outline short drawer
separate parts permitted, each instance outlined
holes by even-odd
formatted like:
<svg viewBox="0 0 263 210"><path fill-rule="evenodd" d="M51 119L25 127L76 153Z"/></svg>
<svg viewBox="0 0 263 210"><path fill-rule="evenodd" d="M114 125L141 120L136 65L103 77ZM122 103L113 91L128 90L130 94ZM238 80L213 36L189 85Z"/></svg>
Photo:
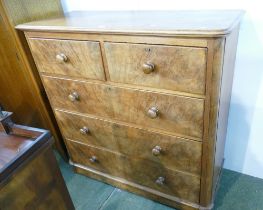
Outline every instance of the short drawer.
<svg viewBox="0 0 263 210"><path fill-rule="evenodd" d="M207 49L205 48L186 47L158 45L137 44L121 43L104 43L106 55L107 64L111 80L115 82L131 84L180 91L199 94L205 94L206 62L206 55Z"/></svg>
<svg viewBox="0 0 263 210"><path fill-rule="evenodd" d="M201 168L201 157L202 143L181 138L162 134L154 132L150 132L143 129L132 127L126 125L103 120L86 116L60 111L56 111L55 114L63 134L65 138L72 139L91 145L98 147L103 147L112 151L121 153L127 156L146 159L157 162L166 167L173 170L178 170L193 173L200 176Z"/></svg>
<svg viewBox="0 0 263 210"><path fill-rule="evenodd" d="M41 72L58 74L59 75L64 75L88 79L92 79L105 80L105 78L99 42L87 41L63 40L48 39L44 39L30 38L29 42L33 56L39 71Z"/></svg>
<svg viewBox="0 0 263 210"><path fill-rule="evenodd" d="M123 155L99 149L85 145L70 141L67 141L67 145L71 157L74 162L97 170L107 174L126 179L127 180L150 188L155 189L166 194L189 200L189 201L197 203L199 202L200 181L199 177L184 173L170 170L159 164L154 162L138 158L129 158Z"/></svg>
<svg viewBox="0 0 263 210"><path fill-rule="evenodd" d="M43 77L44 84L52 104L54 108L64 109L98 116L108 118L119 120L123 122L133 123L145 127L153 128L194 137L202 138L203 130L203 122L204 100L202 99L192 98L167 94L162 94L155 92L125 88L103 84L88 82L84 82L47 77Z"/></svg>

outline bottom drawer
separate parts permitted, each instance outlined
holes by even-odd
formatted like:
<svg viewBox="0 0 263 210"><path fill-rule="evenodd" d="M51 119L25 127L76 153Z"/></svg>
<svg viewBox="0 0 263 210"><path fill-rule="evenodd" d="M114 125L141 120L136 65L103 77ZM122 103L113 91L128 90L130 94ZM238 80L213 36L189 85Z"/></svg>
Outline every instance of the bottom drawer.
<svg viewBox="0 0 263 210"><path fill-rule="evenodd" d="M99 171L115 176L123 178L129 181L134 182L141 185L146 186L164 193L170 195L193 202L199 203L200 179L199 177L189 174L181 172L173 171L165 168L165 166L152 161L147 160L134 157L131 158L123 155L105 150L100 149L93 147L88 146L83 144L67 140L67 145L72 161L79 164L90 167Z"/></svg>

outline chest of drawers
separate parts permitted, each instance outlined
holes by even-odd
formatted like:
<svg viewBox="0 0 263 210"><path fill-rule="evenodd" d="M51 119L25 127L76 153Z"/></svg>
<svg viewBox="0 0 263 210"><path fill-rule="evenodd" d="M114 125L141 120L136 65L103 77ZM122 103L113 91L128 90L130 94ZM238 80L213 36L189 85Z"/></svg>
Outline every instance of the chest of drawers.
<svg viewBox="0 0 263 210"><path fill-rule="evenodd" d="M211 209L224 158L224 147L231 90L240 18L243 12L237 11L183 11L179 12L74 12L60 18L27 23L16 27L24 31L47 94L66 144L72 164L77 172L180 209Z"/></svg>

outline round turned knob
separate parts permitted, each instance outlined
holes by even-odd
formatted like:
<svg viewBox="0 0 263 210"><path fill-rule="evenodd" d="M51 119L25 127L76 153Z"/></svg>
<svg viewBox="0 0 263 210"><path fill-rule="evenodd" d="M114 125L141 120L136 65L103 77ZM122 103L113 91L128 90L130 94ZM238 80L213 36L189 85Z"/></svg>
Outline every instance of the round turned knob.
<svg viewBox="0 0 263 210"><path fill-rule="evenodd" d="M80 129L80 133L82 134L86 134L90 131L89 130L88 128L84 126L84 127Z"/></svg>
<svg viewBox="0 0 263 210"><path fill-rule="evenodd" d="M159 146L155 146L152 150L152 154L156 156L160 155L160 154L162 150L163 149Z"/></svg>
<svg viewBox="0 0 263 210"><path fill-rule="evenodd" d="M159 113L159 109L158 111L157 107L152 107L148 110L147 115L151 118L153 118L151 119L157 118L157 117Z"/></svg>
<svg viewBox="0 0 263 210"><path fill-rule="evenodd" d="M154 182L159 185L163 185L165 181L165 178L163 177L158 177L156 181Z"/></svg>
<svg viewBox="0 0 263 210"><path fill-rule="evenodd" d="M67 62L68 59L66 55L62 53L56 55L56 60L61 63L66 62Z"/></svg>
<svg viewBox="0 0 263 210"><path fill-rule="evenodd" d="M89 160L91 160L89 161L93 163L97 162L97 157L96 156L92 156Z"/></svg>
<svg viewBox="0 0 263 210"><path fill-rule="evenodd" d="M79 94L78 93L74 91L75 92L70 93L68 97L72 102L79 100Z"/></svg>
<svg viewBox="0 0 263 210"><path fill-rule="evenodd" d="M144 63L142 67L143 67L143 71L145 74L149 74L154 71L154 64L147 62L148 63Z"/></svg>

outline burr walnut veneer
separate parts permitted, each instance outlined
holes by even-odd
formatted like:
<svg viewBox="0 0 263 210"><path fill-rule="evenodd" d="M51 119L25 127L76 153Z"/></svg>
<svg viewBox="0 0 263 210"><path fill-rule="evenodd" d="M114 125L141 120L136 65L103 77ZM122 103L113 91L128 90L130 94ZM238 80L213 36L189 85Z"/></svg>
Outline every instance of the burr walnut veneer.
<svg viewBox="0 0 263 210"><path fill-rule="evenodd" d="M153 199L174 207L184 209L211 209L222 167L227 120L240 19L242 15L242 11L185 11L163 12L73 12L59 18L32 22L17 26L16 28L24 31L56 118L63 135L71 160L77 172Z"/></svg>

